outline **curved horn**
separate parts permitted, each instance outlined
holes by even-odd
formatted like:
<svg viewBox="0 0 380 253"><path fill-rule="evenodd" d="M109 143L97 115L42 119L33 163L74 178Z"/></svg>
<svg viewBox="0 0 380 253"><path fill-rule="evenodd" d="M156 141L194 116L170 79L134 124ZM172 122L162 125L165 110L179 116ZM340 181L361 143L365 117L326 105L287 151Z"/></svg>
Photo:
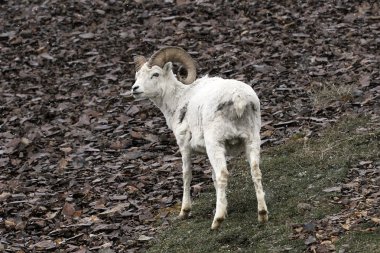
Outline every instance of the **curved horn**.
<svg viewBox="0 0 380 253"><path fill-rule="evenodd" d="M134 59L135 68L136 72L139 71L143 64L144 64L148 61L147 60L144 56L135 56Z"/></svg>
<svg viewBox="0 0 380 253"><path fill-rule="evenodd" d="M187 72L187 76L184 78L179 77L180 81L185 84L191 84L196 78L196 65L194 61L190 55L183 49L179 47L167 47L160 50L153 54L149 61L149 67L156 65L162 68L167 62L176 62L181 64L185 68Z"/></svg>

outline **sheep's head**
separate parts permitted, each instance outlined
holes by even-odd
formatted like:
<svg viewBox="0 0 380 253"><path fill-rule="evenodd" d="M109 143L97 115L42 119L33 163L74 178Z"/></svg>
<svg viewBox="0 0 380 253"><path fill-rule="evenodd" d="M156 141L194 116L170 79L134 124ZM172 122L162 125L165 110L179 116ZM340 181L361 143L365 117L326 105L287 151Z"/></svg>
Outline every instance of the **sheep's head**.
<svg viewBox="0 0 380 253"><path fill-rule="evenodd" d="M158 87L162 84L167 82L166 80L170 75L173 76L172 67L172 62L179 63L186 72L186 77L182 77L178 75L178 80L185 84L191 84L196 79L196 67L195 63L189 54L181 48L177 47L167 47L155 52L149 60L142 56L135 57L136 81L132 88L132 92L135 97L143 97L150 98L159 96L162 91L163 87Z"/></svg>

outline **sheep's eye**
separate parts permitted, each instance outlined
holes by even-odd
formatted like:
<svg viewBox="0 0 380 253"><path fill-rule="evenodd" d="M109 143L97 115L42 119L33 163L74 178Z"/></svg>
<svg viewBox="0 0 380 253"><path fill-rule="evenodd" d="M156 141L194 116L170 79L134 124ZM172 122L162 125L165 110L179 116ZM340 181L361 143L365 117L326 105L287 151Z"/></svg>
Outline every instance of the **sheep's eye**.
<svg viewBox="0 0 380 253"><path fill-rule="evenodd" d="M151 78L155 77L159 77L159 73L154 73Z"/></svg>

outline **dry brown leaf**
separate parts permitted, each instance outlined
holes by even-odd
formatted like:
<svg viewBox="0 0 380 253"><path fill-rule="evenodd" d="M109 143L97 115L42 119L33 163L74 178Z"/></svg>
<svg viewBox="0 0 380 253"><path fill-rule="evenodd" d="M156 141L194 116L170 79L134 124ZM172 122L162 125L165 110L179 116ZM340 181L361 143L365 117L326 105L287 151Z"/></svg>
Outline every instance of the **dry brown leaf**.
<svg viewBox="0 0 380 253"><path fill-rule="evenodd" d="M346 231L350 230L351 226L352 225L347 224L343 224L341 225L343 229L348 230Z"/></svg>
<svg viewBox="0 0 380 253"><path fill-rule="evenodd" d="M6 219L4 222L6 228L10 229L14 229L16 226L16 221L13 219Z"/></svg>
<svg viewBox="0 0 380 253"><path fill-rule="evenodd" d="M72 152L72 148L70 147L63 147L59 149L64 152L66 154L71 153Z"/></svg>
<svg viewBox="0 0 380 253"><path fill-rule="evenodd" d="M68 162L66 158L63 158L59 160L58 165L58 170L61 172L63 172L66 167L67 167Z"/></svg>
<svg viewBox="0 0 380 253"><path fill-rule="evenodd" d="M73 216L75 212L75 208L73 204L66 202L63 207L62 210L62 214L66 217L71 217Z"/></svg>
<svg viewBox="0 0 380 253"><path fill-rule="evenodd" d="M0 195L0 201L4 201L5 200L12 195L11 193L7 192L2 192Z"/></svg>
<svg viewBox="0 0 380 253"><path fill-rule="evenodd" d="M56 248L56 245L53 240L44 240L42 241L41 241L33 245L32 244L32 248L36 248L42 250L47 250Z"/></svg>
<svg viewBox="0 0 380 253"><path fill-rule="evenodd" d="M340 192L342 188L341 186L337 186L335 187L331 187L323 189L323 192L328 192L326 193L333 192Z"/></svg>
<svg viewBox="0 0 380 253"><path fill-rule="evenodd" d="M371 219L374 223L379 224L380 224L380 218L375 217L371 217Z"/></svg>

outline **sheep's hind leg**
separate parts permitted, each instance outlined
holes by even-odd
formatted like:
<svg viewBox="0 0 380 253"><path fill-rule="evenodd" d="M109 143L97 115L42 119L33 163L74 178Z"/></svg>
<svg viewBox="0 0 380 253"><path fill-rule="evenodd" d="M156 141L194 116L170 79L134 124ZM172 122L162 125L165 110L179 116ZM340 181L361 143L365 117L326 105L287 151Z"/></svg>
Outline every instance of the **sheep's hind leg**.
<svg viewBox="0 0 380 253"><path fill-rule="evenodd" d="M182 156L183 168L182 166L183 172L183 195L181 211L179 215L179 218L184 219L188 218L191 209L191 205L190 186L192 177L191 164L191 156L190 152L182 151L184 152L181 152Z"/></svg>
<svg viewBox="0 0 380 253"><path fill-rule="evenodd" d="M256 193L258 204L258 220L263 223L268 221L268 212L264 196L265 196L265 194L263 190L261 179L262 179L262 175L259 167L260 153L260 142L259 139L256 143L249 145L247 145L247 157L249 161L251 171L251 175L254 183Z"/></svg>
<svg viewBox="0 0 380 253"><path fill-rule="evenodd" d="M225 155L225 148L221 146L216 143L206 143L206 148L209 159L214 171L215 175L214 184L216 188L216 199L217 197L216 205L216 209L213 221L211 228L212 230L218 229L226 217L227 213L227 203L226 192L228 177L228 173Z"/></svg>

